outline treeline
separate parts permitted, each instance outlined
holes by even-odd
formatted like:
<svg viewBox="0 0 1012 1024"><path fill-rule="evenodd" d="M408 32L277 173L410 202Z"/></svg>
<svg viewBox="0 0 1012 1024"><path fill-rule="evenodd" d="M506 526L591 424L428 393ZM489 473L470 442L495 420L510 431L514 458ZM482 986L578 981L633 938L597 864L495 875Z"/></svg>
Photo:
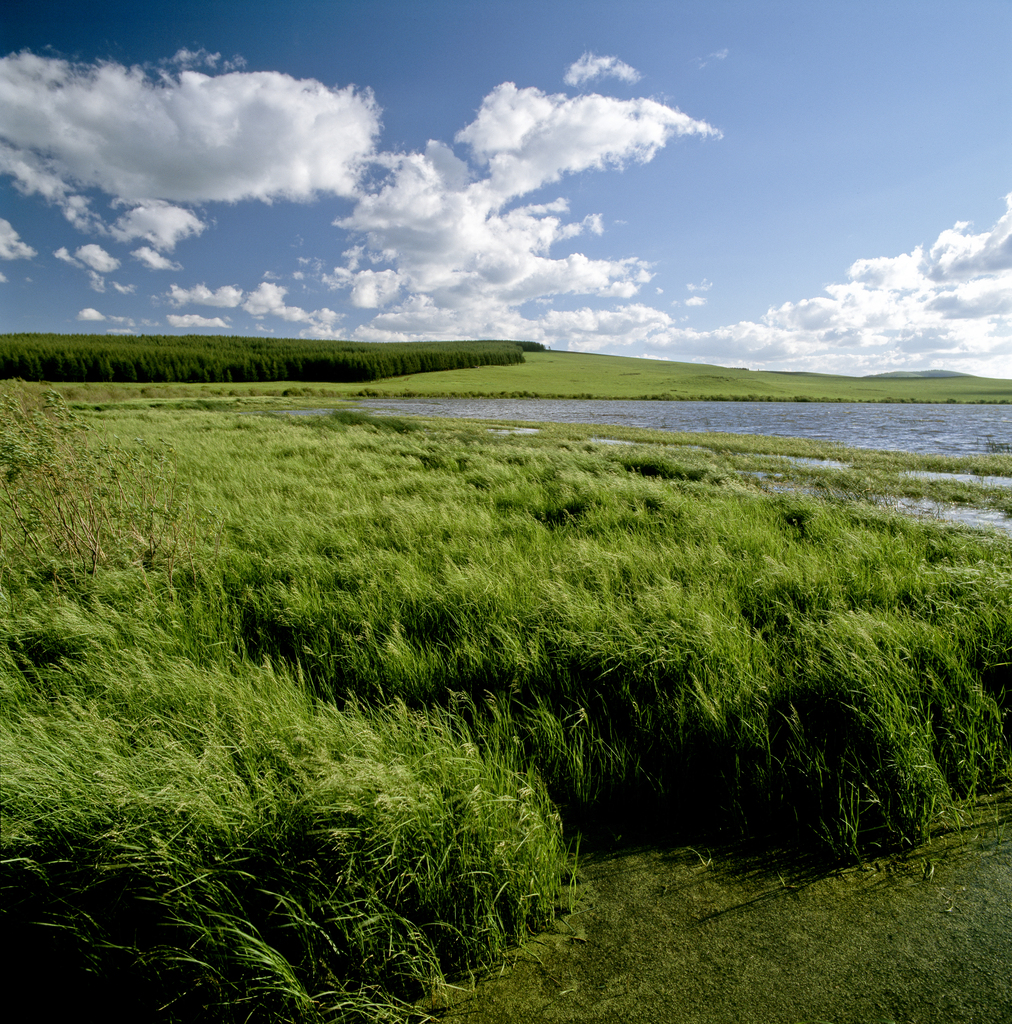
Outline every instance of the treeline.
<svg viewBox="0 0 1012 1024"><path fill-rule="evenodd" d="M524 351L545 350L540 343L497 340L397 343L381 343L253 337L190 335L175 336L151 335L110 338L106 335L25 333L0 335L0 377L55 382L115 382L138 383L161 382L260 382L281 380L324 382L361 382L418 373L492 365L511 365L524 362Z"/></svg>

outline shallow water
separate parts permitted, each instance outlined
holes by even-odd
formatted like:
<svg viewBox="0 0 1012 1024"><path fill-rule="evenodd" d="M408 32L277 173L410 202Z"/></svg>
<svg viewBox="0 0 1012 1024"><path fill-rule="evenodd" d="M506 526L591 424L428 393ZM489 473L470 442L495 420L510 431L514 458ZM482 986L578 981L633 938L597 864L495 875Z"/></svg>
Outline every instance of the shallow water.
<svg viewBox="0 0 1012 1024"><path fill-rule="evenodd" d="M944 503L925 498L916 499L879 496L871 499L905 514L949 522L981 529L992 528L1012 535L1012 520L998 510ZM777 493L800 493L818 496L822 494L818 489L785 481L782 473L756 470L736 470L740 476L761 481L765 490ZM941 477L946 477L950 474L937 474Z"/></svg>
<svg viewBox="0 0 1012 1024"><path fill-rule="evenodd" d="M944 504L925 499L910 499L902 498L895 501L894 506L898 511L927 518L932 518L979 528L992 527L1000 531L1012 534L1012 520L999 511L959 505Z"/></svg>
<svg viewBox="0 0 1012 1024"><path fill-rule="evenodd" d="M574 904L564 906L551 929L515 952L510 964L469 992L452 990L448 1020L480 1024L536 1024L561 1021L636 1022L659 1024L793 1024L800 1022L847 1024L995 1024L1012 1018L1012 847L1007 830L1008 798L996 805L990 825L942 837L903 856L887 856L853 867L820 866L790 852L684 847L599 848L583 856Z"/></svg>
<svg viewBox="0 0 1012 1024"><path fill-rule="evenodd" d="M989 444L1012 443L1012 407L1005 405L752 402L685 402L553 399L363 399L360 404L367 408L408 415L628 426L675 432L722 432L808 438L839 442L854 447L933 454L964 455L987 453Z"/></svg>
<svg viewBox="0 0 1012 1024"><path fill-rule="evenodd" d="M979 476L971 474L961 473L918 471L911 470L902 472L902 476L925 480L948 480L956 482L970 483L989 488L1012 488L1012 477L992 476Z"/></svg>

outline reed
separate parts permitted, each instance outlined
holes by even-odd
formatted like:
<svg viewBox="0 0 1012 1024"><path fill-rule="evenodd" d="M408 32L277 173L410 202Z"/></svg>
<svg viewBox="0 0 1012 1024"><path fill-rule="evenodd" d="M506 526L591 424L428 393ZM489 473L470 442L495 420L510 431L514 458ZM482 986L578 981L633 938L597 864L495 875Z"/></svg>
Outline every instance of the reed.
<svg viewBox="0 0 1012 1024"><path fill-rule="evenodd" d="M549 917L566 873L561 821L647 824L670 833L746 834L809 844L839 855L916 842L968 798L1009 782L1012 543L1004 537L909 520L865 501L765 493L738 477L731 452L596 444L566 428L534 436L492 435L476 424L395 422L354 414L309 419L118 407L87 415L95 430L169 441L199 529L188 572L108 559L87 572L60 572L66 553L14 542L8 505L2 556L3 904L9 926L25 937L17 970L57 958L97 1000L116 992L125 1018L359 1020L402 1017L451 970L488 961Z"/></svg>

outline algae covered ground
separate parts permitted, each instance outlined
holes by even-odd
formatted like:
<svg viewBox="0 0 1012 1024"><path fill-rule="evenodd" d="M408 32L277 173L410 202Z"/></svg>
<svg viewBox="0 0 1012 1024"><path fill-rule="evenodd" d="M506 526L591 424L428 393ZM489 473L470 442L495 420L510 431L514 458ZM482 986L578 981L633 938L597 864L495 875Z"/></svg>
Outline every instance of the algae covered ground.
<svg viewBox="0 0 1012 1024"><path fill-rule="evenodd" d="M656 825L670 835L746 838L847 858L914 846L977 796L1009 785L1012 539L913 519L867 498L957 485L900 477L909 468L1012 476L1010 456L927 460L786 439L606 431L623 445L594 440L601 428L546 427L538 434L492 433L485 423L374 418L348 409L317 418L255 414L234 399L118 404L69 410L56 395L10 385L1 429L3 904L6 931L20 937L10 970L28 978L41 966L70 978L68 1011L96 1019L370 1021L423 1015L451 975L497 962L512 945L550 922L570 874L570 842L578 829ZM778 494L744 472L773 462L800 490ZM1002 501L992 490L972 482L946 500ZM834 457L846 470L794 464L786 457Z"/></svg>

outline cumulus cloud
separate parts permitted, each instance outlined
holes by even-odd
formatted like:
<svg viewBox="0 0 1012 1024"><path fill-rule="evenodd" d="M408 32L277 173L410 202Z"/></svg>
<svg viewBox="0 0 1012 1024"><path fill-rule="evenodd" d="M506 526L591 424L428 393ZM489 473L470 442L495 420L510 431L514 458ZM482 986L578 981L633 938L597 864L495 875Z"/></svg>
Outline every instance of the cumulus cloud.
<svg viewBox="0 0 1012 1024"><path fill-rule="evenodd" d="M387 340L456 336L529 336L530 322L516 313L521 304L567 294L586 294L604 298L631 299L652 276L649 264L637 259L592 259L579 252L552 259L551 246L587 233L603 234L603 220L599 213L569 221L569 204L563 197L547 203L516 204L516 199L571 174L648 161L674 136L719 136L715 128L654 100L623 100L595 95L568 96L503 83L486 96L474 120L454 137L465 156L459 156L445 143L430 140L424 152L389 155L385 160L387 175L371 190L363 189L351 214L335 223L363 239L344 253L346 262L321 279L333 289L348 289L352 306L385 310L358 331L358 336Z"/></svg>
<svg viewBox="0 0 1012 1024"><path fill-rule="evenodd" d="M1 272L0 273L0 283L8 283L8 280L6 276Z"/></svg>
<svg viewBox="0 0 1012 1024"><path fill-rule="evenodd" d="M20 240L19 234L6 219L0 218L0 259L12 260L16 259L31 258L37 254L35 249Z"/></svg>
<svg viewBox="0 0 1012 1024"><path fill-rule="evenodd" d="M203 231L203 224L193 212L179 205L215 201L308 199L319 193L352 196L365 161L372 156L380 113L371 93L350 87L330 88L312 79L298 80L282 73L234 71L209 75L194 69L196 65L215 67L217 56L179 52L175 68L154 75L110 61L84 65L24 52L0 58L0 171L11 175L22 192L38 194L61 207L68 220L81 230L106 232L122 242L141 237L157 248L171 249L180 239ZM91 208L84 189L98 189L126 210L110 228Z"/></svg>
<svg viewBox="0 0 1012 1024"><path fill-rule="evenodd" d="M196 314L185 314L181 315L169 314L165 317L171 326L177 328L209 327L222 328L227 328L231 325L226 320L220 317L207 318Z"/></svg>
<svg viewBox="0 0 1012 1024"><path fill-rule="evenodd" d="M468 146L477 162L489 166L488 185L502 201L558 180L565 174L610 166L621 168L630 161L647 162L675 135L719 136L719 132L706 122L695 120L677 109L647 98L624 100L592 94L573 97L546 94L535 88L518 89L513 83L503 83L486 96L475 120L458 133L455 140Z"/></svg>
<svg viewBox="0 0 1012 1024"><path fill-rule="evenodd" d="M653 352L717 362L747 362L757 368L793 368L857 374L893 369L939 367L1007 377L1012 358L1012 194L1006 197L1006 212L989 231L972 234L964 222L942 232L929 250L919 247L898 256L856 260L848 270L847 282L827 285L825 295L773 307L757 322L748 321L704 332L664 325L645 339Z"/></svg>
<svg viewBox="0 0 1012 1024"><path fill-rule="evenodd" d="M145 239L157 248L171 251L179 241L192 235L200 235L206 226L190 210L162 201L152 200L136 206L120 217L109 228L109 234L119 242L129 242L136 238ZM113 205L124 205L120 199Z"/></svg>
<svg viewBox="0 0 1012 1024"><path fill-rule="evenodd" d="M78 311L77 318L80 321L102 321L106 320L106 316L94 308L88 307Z"/></svg>
<svg viewBox="0 0 1012 1024"><path fill-rule="evenodd" d="M151 270L169 270L178 271L182 270L182 265L177 262L171 260L148 246L142 246L135 250L131 251L131 255Z"/></svg>
<svg viewBox="0 0 1012 1024"><path fill-rule="evenodd" d="M78 261L98 273L109 273L121 267L120 261L97 244L88 244L78 248L74 255Z"/></svg>
<svg viewBox="0 0 1012 1024"><path fill-rule="evenodd" d="M586 52L567 69L564 80L569 86L579 86L586 82L605 77L613 77L631 84L637 82L641 77L638 71L614 56L598 56L590 52Z"/></svg>
<svg viewBox="0 0 1012 1024"><path fill-rule="evenodd" d="M213 291L204 284L200 284L188 289L180 288L177 284L172 284L167 295L168 300L178 306L191 303L226 308L233 308L239 305L243 298L243 290L235 286L222 286Z"/></svg>
<svg viewBox="0 0 1012 1024"><path fill-rule="evenodd" d="M54 256L70 265L87 271L91 288L100 293L105 291L105 280L102 275L120 268L121 262L97 244L80 246L72 257L66 247L61 247L54 252ZM131 290L133 289L114 284L118 291Z"/></svg>
<svg viewBox="0 0 1012 1024"><path fill-rule="evenodd" d="M247 295L241 307L248 313L258 319L268 315L278 317L289 322L306 324L300 332L300 336L315 337L337 337L334 328L341 315L326 307L310 312L296 306L289 306L283 301L288 290L282 286L267 282L261 282L257 289Z"/></svg>
<svg viewBox="0 0 1012 1024"><path fill-rule="evenodd" d="M1006 212L990 230L973 234L964 223L941 233L933 245L896 256L857 260L848 270L846 282L828 285L824 295L771 307L761 319L708 330L685 328L669 315L644 303L620 303L610 308L551 309L527 318L509 303L461 303L451 308L422 293L410 296L397 307L381 312L356 333L360 338L378 340L448 337L517 337L581 351L628 349L637 355L742 365L763 369L798 369L857 374L893 369L942 367L993 376L1007 376L1012 362L1012 266L1007 243L1012 225L1012 195L1008 196ZM689 288L688 304L697 304L711 285L706 280Z"/></svg>

